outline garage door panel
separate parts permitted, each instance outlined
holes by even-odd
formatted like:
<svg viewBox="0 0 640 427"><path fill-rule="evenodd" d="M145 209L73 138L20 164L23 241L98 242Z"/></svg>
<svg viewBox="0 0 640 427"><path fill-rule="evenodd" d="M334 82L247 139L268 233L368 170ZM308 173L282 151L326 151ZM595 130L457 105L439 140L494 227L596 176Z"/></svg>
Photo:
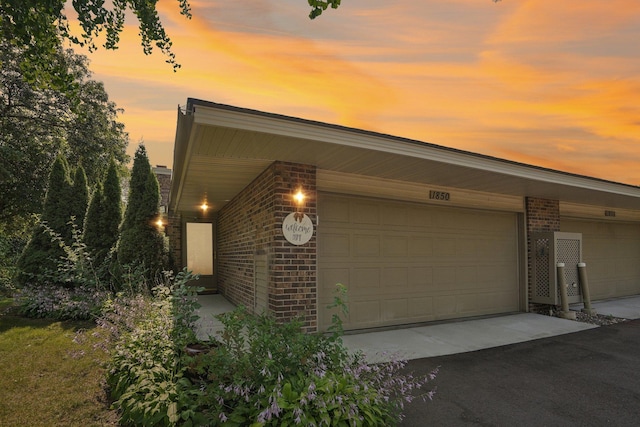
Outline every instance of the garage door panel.
<svg viewBox="0 0 640 427"><path fill-rule="evenodd" d="M409 254L409 237L400 235L396 235L389 233L385 233L382 237L382 252L385 257L397 257L406 258Z"/></svg>
<svg viewBox="0 0 640 427"><path fill-rule="evenodd" d="M351 215L354 224L365 225L380 225L380 219L379 206L377 203L361 202L356 202L352 204Z"/></svg>
<svg viewBox="0 0 640 427"><path fill-rule="evenodd" d="M473 313L477 311L481 311L486 308L486 304L487 298L485 295L469 294L463 294L457 296L456 301L456 312L463 314L468 314Z"/></svg>
<svg viewBox="0 0 640 427"><path fill-rule="evenodd" d="M407 207L397 206L383 206L381 210L381 225L385 226L385 228L390 227L398 226L402 227L406 227L409 222L409 213Z"/></svg>
<svg viewBox="0 0 640 427"><path fill-rule="evenodd" d="M323 201L324 207L322 214L322 221L324 222L340 224L348 224L350 221L350 204L348 200L344 199L328 199Z"/></svg>
<svg viewBox="0 0 640 427"><path fill-rule="evenodd" d="M411 236L409 243L409 250L412 256L420 258L433 255L433 248L434 244L433 242L433 238L429 236Z"/></svg>
<svg viewBox="0 0 640 427"><path fill-rule="evenodd" d="M493 213L410 203L321 194L318 205L320 220L318 228L319 254L326 254L325 245L335 249L337 245L328 241L339 237L342 247L346 235L350 236L348 256L321 256L318 261L321 280L338 280L348 287L349 322L345 321L345 329L355 329L512 311L518 308L517 231L514 213ZM341 205L343 218L345 206L341 203L325 203L334 199L349 202L349 221L328 221L324 210ZM333 295L325 293L327 289L333 289L333 283L323 285L319 294L319 308L332 301ZM323 270L343 267L330 276L323 275ZM326 320L320 320L322 327L327 328ZM496 274L495 269L505 270Z"/></svg>
<svg viewBox="0 0 640 427"><path fill-rule="evenodd" d="M380 254L380 236L378 235L357 234L353 236L353 251L352 256L357 257L363 257L367 258L381 255Z"/></svg>
<svg viewBox="0 0 640 427"><path fill-rule="evenodd" d="M408 268L403 266L397 267L387 267L383 268L382 275L383 279L382 282L384 285L382 290L384 294L393 293L397 294L399 292L406 292L408 288Z"/></svg>
<svg viewBox="0 0 640 427"><path fill-rule="evenodd" d="M319 290L321 295L325 297L325 303L333 302L333 299L337 283L348 284L352 283L350 275L350 269L347 267L336 267L334 268L325 268L319 271Z"/></svg>
<svg viewBox="0 0 640 427"><path fill-rule="evenodd" d="M373 267L354 267L353 270L351 285L351 289L354 294L365 293L371 291L379 293L381 273L379 267L371 266Z"/></svg>
<svg viewBox="0 0 640 427"><path fill-rule="evenodd" d="M583 262L586 262L591 296L595 300L640 294L640 224L561 218L561 231L582 233Z"/></svg>
<svg viewBox="0 0 640 427"><path fill-rule="evenodd" d="M378 300L369 300L365 301L352 301L349 305L349 309L352 314L350 319L351 323L360 327L367 327L376 324L380 321L381 316L380 301Z"/></svg>
<svg viewBox="0 0 640 427"><path fill-rule="evenodd" d="M433 255L436 257L444 257L448 258L448 257L456 255L456 240L451 238L441 238L443 237L434 239L436 240L435 250Z"/></svg>
<svg viewBox="0 0 640 427"><path fill-rule="evenodd" d="M407 298L395 298L397 299L383 300L382 303L382 320L386 322L401 321L409 317L408 302Z"/></svg>
<svg viewBox="0 0 640 427"><path fill-rule="evenodd" d="M410 298L408 301L408 315L411 320L416 321L426 321L435 320L434 305L434 297L429 296L427 297L420 297Z"/></svg>
<svg viewBox="0 0 640 427"><path fill-rule="evenodd" d="M408 278L408 282L411 289L417 290L422 289L433 284L433 268L425 266L413 266L409 267Z"/></svg>
<svg viewBox="0 0 640 427"><path fill-rule="evenodd" d="M349 257L351 248L350 241L351 239L349 233L328 233L324 238L322 247L318 249L321 257L326 259L334 257L340 258Z"/></svg>
<svg viewBox="0 0 640 427"><path fill-rule="evenodd" d="M455 317L458 312L457 309L457 297L452 295L446 295L444 296L437 296L435 299L435 306L436 314L437 318L447 319L448 318Z"/></svg>
<svg viewBox="0 0 640 427"><path fill-rule="evenodd" d="M472 288L477 287L481 285L477 280L477 270L476 266L462 266L456 269L456 275L455 279L457 283L462 284L463 288L468 287Z"/></svg>
<svg viewBox="0 0 640 427"><path fill-rule="evenodd" d="M435 290L445 289L450 289L456 282L455 276L456 272L456 266L434 266L433 270L434 274L433 279L434 279L433 288Z"/></svg>
<svg viewBox="0 0 640 427"><path fill-rule="evenodd" d="M423 208L409 207L408 210L408 226L413 230L419 231L422 230L428 230L432 229L434 225L434 221L432 213L427 210Z"/></svg>

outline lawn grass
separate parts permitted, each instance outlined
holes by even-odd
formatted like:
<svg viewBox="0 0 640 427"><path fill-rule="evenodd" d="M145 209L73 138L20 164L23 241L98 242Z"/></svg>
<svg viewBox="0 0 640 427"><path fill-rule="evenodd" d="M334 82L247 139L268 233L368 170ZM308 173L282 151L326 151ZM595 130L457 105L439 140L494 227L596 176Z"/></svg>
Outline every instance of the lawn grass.
<svg viewBox="0 0 640 427"><path fill-rule="evenodd" d="M103 351L93 349L91 332L96 326L90 322L64 322L42 319L28 319L15 314L8 308L10 301L0 299L0 426L117 426L117 414L109 409L103 385L104 371L100 364L107 358ZM81 340L73 340L78 330L86 330Z"/></svg>

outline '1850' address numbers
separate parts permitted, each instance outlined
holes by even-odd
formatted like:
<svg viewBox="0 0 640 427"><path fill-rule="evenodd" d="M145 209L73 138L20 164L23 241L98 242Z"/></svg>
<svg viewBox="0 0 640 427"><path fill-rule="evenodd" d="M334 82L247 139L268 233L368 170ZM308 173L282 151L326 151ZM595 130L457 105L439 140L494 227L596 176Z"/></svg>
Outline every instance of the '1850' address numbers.
<svg viewBox="0 0 640 427"><path fill-rule="evenodd" d="M429 190L429 199L447 201L451 200L450 199L450 194L449 192L435 191L431 190L430 192Z"/></svg>

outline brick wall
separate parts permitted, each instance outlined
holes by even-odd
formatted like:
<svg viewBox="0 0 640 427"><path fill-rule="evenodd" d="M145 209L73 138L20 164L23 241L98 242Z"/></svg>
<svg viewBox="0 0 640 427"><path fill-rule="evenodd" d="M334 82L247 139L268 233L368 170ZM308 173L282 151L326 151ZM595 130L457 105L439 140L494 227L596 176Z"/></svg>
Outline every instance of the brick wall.
<svg viewBox="0 0 640 427"><path fill-rule="evenodd" d="M298 317L302 318L306 330L314 332L317 328L316 239L315 234L306 245L296 246L287 242L282 234L282 221L288 214L297 210L291 196L298 187L302 187L307 197L303 211L314 221L316 217L316 167L276 161L219 212L217 223L218 288L231 302L253 308L255 304L254 265L254 254L266 252L269 266L268 309L279 319L283 321Z"/></svg>
<svg viewBox="0 0 640 427"><path fill-rule="evenodd" d="M529 301L531 300L532 292L532 271L533 259L530 250L530 237L531 233L560 231L560 217L559 200L554 200L528 197L525 199L526 219L527 247L528 266L527 277ZM536 311L542 307L538 304L529 303L529 311Z"/></svg>
<svg viewBox="0 0 640 427"><path fill-rule="evenodd" d="M182 259L182 218L180 214L170 212L167 217L167 221L166 234L169 239L169 248L172 264L173 262L174 273L180 271L184 266Z"/></svg>
<svg viewBox="0 0 640 427"><path fill-rule="evenodd" d="M527 231L527 235L533 232L541 232L560 231L560 220L559 201L546 199L527 197L525 201L526 207Z"/></svg>

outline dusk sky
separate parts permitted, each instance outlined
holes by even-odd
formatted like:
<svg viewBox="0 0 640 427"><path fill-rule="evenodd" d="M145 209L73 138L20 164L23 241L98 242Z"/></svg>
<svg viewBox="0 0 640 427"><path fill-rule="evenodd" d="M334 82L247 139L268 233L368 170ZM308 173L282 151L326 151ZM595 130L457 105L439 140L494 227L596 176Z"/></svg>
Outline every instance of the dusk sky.
<svg viewBox="0 0 640 427"><path fill-rule="evenodd" d="M148 57L142 53L135 18L130 17L118 51L100 50L89 55L95 80L103 81L111 99L126 111L120 117L131 137L130 154L143 139L152 164L172 165L177 109L188 97L374 131L579 174L640 186L640 3L636 0L588 0L574 1L540 0L441 0L343 0L339 10L329 10L315 20L309 20L306 0L252 0L232 2L191 0L193 19L181 17L177 0L160 0L159 7L181 69L175 74L159 51Z"/></svg>

